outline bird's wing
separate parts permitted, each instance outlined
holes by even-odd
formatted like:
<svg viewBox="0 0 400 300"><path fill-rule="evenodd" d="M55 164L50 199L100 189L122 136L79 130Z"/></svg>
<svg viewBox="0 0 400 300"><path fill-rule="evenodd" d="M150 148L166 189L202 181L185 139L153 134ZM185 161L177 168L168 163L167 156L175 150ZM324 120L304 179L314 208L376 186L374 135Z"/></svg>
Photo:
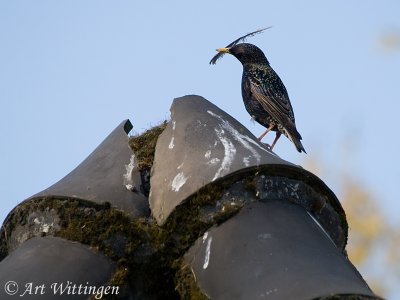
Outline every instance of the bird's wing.
<svg viewBox="0 0 400 300"><path fill-rule="evenodd" d="M284 127L290 130L294 128L295 130L295 120L293 110L285 87L280 79L273 70L258 69L256 76L248 76L244 85L244 89L253 96L273 119ZM267 72L273 72L273 74L267 74Z"/></svg>

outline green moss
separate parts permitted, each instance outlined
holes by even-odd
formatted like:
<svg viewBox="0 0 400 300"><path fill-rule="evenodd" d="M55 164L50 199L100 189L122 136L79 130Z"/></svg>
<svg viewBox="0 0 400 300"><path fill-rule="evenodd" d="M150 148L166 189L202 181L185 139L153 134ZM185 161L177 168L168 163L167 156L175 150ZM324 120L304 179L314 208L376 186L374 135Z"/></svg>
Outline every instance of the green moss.
<svg viewBox="0 0 400 300"><path fill-rule="evenodd" d="M188 264L185 264L183 260L178 260L176 264L180 267L176 275L176 281L177 283L176 288L180 295L180 299L189 300L207 300L209 299L206 295L202 293L197 284L195 276Z"/></svg>
<svg viewBox="0 0 400 300"><path fill-rule="evenodd" d="M256 197L258 197L257 192L256 194L257 186L257 177L255 176L249 176L244 179L244 186L246 190L253 192Z"/></svg>
<svg viewBox="0 0 400 300"><path fill-rule="evenodd" d="M122 265L120 267L119 265L115 271L114 271L113 275L109 281L109 284L112 286L124 286L126 283L128 278L129 272L128 268L126 266Z"/></svg>
<svg viewBox="0 0 400 300"><path fill-rule="evenodd" d="M149 169L152 167L154 158L155 150L156 145L158 137L163 131L166 127L168 123L165 121L157 126L151 128L140 135L134 136L129 139L129 144L132 149L135 153L137 160L138 168L141 170L145 169Z"/></svg>
<svg viewBox="0 0 400 300"><path fill-rule="evenodd" d="M227 204L229 205L225 205L222 210L214 214L213 218L216 224L221 224L238 213L243 206L241 205L231 205Z"/></svg>
<svg viewBox="0 0 400 300"><path fill-rule="evenodd" d="M207 230L216 223L216 219L221 220L225 214L225 216L231 214L231 211L223 211L222 207L220 208L216 208L216 201L221 198L223 193L226 189L225 185L220 183L213 183L202 188L194 195L183 203L177 208L173 212L168 218L166 222L163 226L164 230L169 234L174 236L174 247L184 253L194 242L199 237Z"/></svg>

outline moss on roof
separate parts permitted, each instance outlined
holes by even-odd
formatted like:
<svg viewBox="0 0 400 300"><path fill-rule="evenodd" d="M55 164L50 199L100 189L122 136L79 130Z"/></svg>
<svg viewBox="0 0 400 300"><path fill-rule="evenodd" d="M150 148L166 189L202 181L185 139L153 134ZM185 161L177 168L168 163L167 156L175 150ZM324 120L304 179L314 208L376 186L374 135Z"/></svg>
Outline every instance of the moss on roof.
<svg viewBox="0 0 400 300"><path fill-rule="evenodd" d="M143 133L139 135L134 136L129 139L129 144L132 149L135 153L137 161L138 167L141 170L145 169L149 169L152 167L154 158L156 144L159 136L164 130L169 122L163 121L162 123L147 130Z"/></svg>

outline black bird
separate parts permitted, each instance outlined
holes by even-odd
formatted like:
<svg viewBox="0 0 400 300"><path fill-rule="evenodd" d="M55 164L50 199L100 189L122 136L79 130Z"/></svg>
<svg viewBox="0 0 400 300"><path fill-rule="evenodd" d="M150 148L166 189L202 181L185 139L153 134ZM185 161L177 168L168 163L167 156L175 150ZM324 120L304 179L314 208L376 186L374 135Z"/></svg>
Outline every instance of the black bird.
<svg viewBox="0 0 400 300"><path fill-rule="evenodd" d="M224 53L228 53L236 57L243 64L242 87L242 96L246 109L253 119L268 129L257 139L261 140L271 130L276 132L276 136L270 148L272 150L282 133L293 142L299 152L306 152L301 142L302 137L296 128L294 115L287 91L283 83L277 74L272 68L263 52L256 45L245 43L235 44L245 37L263 31L259 30L236 40L225 48L221 48L217 49L218 53L210 62L210 64L215 64L217 59L221 57Z"/></svg>

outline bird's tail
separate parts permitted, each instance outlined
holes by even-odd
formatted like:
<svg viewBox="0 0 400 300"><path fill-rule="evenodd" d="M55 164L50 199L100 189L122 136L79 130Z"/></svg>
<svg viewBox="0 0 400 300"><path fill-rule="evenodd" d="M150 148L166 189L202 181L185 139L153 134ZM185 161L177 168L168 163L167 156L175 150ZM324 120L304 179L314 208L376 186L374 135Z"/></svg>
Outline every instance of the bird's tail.
<svg viewBox="0 0 400 300"><path fill-rule="evenodd" d="M292 130L288 130L287 133L288 138L292 141L296 148L298 152L302 152L306 153L306 152L301 142L302 138L300 134L297 130L295 126L294 126L290 129Z"/></svg>
<svg viewBox="0 0 400 300"><path fill-rule="evenodd" d="M295 146L299 153L300 152L301 154L302 150L305 154L306 152L300 140L301 139L294 139L292 140Z"/></svg>

